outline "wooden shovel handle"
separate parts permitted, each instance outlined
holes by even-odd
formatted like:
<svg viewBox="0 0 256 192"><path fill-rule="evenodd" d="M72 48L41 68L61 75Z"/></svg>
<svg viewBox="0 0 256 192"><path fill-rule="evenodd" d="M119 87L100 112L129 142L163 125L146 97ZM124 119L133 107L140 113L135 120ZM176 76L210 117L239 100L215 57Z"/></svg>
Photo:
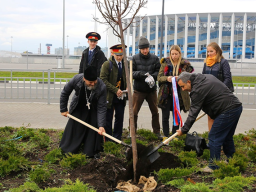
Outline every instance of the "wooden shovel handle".
<svg viewBox="0 0 256 192"><path fill-rule="evenodd" d="M170 141L179 134L177 132L171 136L165 140L164 139L163 144L166 144Z"/></svg>
<svg viewBox="0 0 256 192"><path fill-rule="evenodd" d="M179 134L177 132L162 142L165 144L166 144L170 141ZM195 122L204 116L206 113L201 113L203 114L199 115L195 121Z"/></svg>
<svg viewBox="0 0 256 192"><path fill-rule="evenodd" d="M98 129L87 123L75 117L70 114L67 114L68 117L73 119L82 124L92 129L97 132L99 132L99 129ZM104 132L101 134L111 139L120 144L122 144L122 141L119 140Z"/></svg>
<svg viewBox="0 0 256 192"><path fill-rule="evenodd" d="M201 113L203 114L199 115L195 121L195 122L200 119L205 115L207 114L205 113Z"/></svg>

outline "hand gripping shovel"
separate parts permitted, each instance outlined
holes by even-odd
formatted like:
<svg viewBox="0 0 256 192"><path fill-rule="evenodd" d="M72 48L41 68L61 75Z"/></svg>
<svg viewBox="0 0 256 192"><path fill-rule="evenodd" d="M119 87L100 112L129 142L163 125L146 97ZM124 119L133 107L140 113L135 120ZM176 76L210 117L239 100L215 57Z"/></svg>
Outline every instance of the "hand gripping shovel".
<svg viewBox="0 0 256 192"><path fill-rule="evenodd" d="M99 132L99 129L98 129L87 123L75 117L70 114L67 114L68 117L73 119L78 122L92 129L97 132ZM104 132L103 132L102 136L103 135L111 139L116 142L125 146L131 148L131 145L129 145L119 140L108 134Z"/></svg>
<svg viewBox="0 0 256 192"><path fill-rule="evenodd" d="M152 144L145 149L140 156L142 157L140 158L148 158L150 162L151 163L152 163L161 156L160 155L158 152L158 149L162 147L164 145L165 145L175 137L179 134L177 132L159 144L158 146L154 147L153 148L153 144ZM199 120L201 118L206 114L204 113L200 115L199 115L195 121Z"/></svg>

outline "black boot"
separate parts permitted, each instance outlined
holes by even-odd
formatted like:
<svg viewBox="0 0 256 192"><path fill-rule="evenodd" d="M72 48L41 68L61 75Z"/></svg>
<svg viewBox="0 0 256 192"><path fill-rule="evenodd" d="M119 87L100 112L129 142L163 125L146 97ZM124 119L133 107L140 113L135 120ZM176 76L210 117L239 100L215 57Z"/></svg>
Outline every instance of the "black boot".
<svg viewBox="0 0 256 192"><path fill-rule="evenodd" d="M179 124L178 126L174 126L173 124L172 131L172 135L173 133L174 135L179 128Z"/></svg>

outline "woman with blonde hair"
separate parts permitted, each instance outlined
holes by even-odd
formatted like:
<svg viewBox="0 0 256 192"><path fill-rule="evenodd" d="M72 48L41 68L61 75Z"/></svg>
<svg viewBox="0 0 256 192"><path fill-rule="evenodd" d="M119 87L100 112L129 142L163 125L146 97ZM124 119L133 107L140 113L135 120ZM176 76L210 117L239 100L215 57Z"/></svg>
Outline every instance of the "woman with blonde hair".
<svg viewBox="0 0 256 192"><path fill-rule="evenodd" d="M176 76L177 77L180 73L184 71L191 72L194 70L189 61L182 58L181 55L181 50L179 46L177 45L173 45L170 49L170 56L166 58L162 58L160 62L161 63L161 67L159 71L157 79L160 87L158 97L158 107L162 109L162 120L163 132L166 137L170 136L169 135L169 123L170 111L173 111L173 100L172 81L172 77ZM182 90L177 83L177 88L178 96L180 107L180 112L182 109L185 113L189 110L190 106L190 102L189 95L187 91L182 91ZM172 130L173 135L179 128L179 125L175 126L173 124Z"/></svg>
<svg viewBox="0 0 256 192"><path fill-rule="evenodd" d="M204 66L203 69L202 74L211 74L213 75L225 84L232 92L234 91L233 86L231 72L230 70L230 66L227 60L225 59L224 58L222 54L222 50L216 42L211 42L207 47L207 56L204 62ZM208 115L208 127L209 131L210 131L214 121L215 120L211 119Z"/></svg>

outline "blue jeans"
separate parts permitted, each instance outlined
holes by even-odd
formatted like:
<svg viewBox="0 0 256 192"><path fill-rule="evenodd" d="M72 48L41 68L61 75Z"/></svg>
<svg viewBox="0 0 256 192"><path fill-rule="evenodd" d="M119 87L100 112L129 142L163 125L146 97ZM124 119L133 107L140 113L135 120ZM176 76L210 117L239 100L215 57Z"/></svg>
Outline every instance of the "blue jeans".
<svg viewBox="0 0 256 192"><path fill-rule="evenodd" d="M214 164L214 160L220 160L221 148L222 145L223 147L224 154L228 157L226 158L231 158L235 152L235 148L233 138L233 136L235 132L236 127L243 109L243 107L241 106L234 109L232 109L221 114L215 119L208 137L209 141L210 154L209 167L214 170L218 168L218 166Z"/></svg>

